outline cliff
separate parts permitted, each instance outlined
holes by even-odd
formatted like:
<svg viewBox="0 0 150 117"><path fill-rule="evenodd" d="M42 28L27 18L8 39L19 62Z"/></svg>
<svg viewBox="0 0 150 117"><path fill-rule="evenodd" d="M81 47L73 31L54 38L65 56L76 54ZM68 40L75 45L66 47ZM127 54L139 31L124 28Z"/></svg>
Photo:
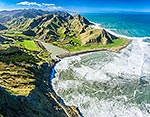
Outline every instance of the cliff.
<svg viewBox="0 0 150 117"><path fill-rule="evenodd" d="M80 116L77 111L76 108L72 109L72 107L66 106L60 102L58 101L59 97L57 97L55 93L49 88L49 79L51 71L51 67L50 65L31 53L26 52L24 49L22 49L15 47L11 47L7 49L4 49L6 48L0 50L0 83L1 81L0 88L0 115L6 117L18 117L22 116L35 117L44 117L42 116L49 117L68 117L68 115L71 117L76 116L76 117Z"/></svg>

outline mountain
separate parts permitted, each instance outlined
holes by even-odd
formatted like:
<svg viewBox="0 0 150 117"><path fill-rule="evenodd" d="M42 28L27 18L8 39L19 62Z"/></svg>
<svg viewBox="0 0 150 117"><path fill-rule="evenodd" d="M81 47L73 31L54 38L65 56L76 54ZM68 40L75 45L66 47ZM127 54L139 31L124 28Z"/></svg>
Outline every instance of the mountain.
<svg viewBox="0 0 150 117"><path fill-rule="evenodd" d="M28 19L22 26L26 29L32 29L36 34L38 39L44 40L47 42L52 42L57 41L61 39L66 40L70 40L68 39L73 37L68 35L74 35L74 37L79 39L83 45L91 43L101 43L104 45L109 44L107 43L112 43L112 40L116 38L116 37L107 32L103 29L95 29L91 28L92 23L91 23L85 18L79 15L76 15L72 17L71 15L67 15L66 18L59 14L53 14L49 15L46 15L38 17L32 19Z"/></svg>
<svg viewBox="0 0 150 117"><path fill-rule="evenodd" d="M6 26L11 30L13 30L20 31L29 36L36 36L37 39L39 39L43 40L47 42L53 42L62 40L62 42L66 41L64 42L70 43L71 39L74 38L78 39L81 45L92 44L100 43L104 45L114 42L112 40L118 37L116 37L110 34L103 29L95 29L91 28L92 23L91 23L84 17L78 14L77 14L73 16L66 12L62 11L55 11L53 12L40 10L34 9L28 9L26 10L4 11L0 12L0 16L7 17L11 17L6 20ZM32 31L32 34L29 32ZM31 31L26 31L29 30Z"/></svg>
<svg viewBox="0 0 150 117"><path fill-rule="evenodd" d="M88 25L89 25L93 24L91 23L85 18L78 14L73 17L73 18L77 20L78 21L80 21L80 23Z"/></svg>
<svg viewBox="0 0 150 117"><path fill-rule="evenodd" d="M38 9L23 9L25 10L20 9L18 10L14 10L8 11L4 10L6 11L0 11L0 23L5 23L12 20L13 18L17 18L16 19L20 17L27 19L26 18L28 19L29 18L34 18L38 16L41 16L47 14L62 14L65 12L63 11L46 11Z"/></svg>

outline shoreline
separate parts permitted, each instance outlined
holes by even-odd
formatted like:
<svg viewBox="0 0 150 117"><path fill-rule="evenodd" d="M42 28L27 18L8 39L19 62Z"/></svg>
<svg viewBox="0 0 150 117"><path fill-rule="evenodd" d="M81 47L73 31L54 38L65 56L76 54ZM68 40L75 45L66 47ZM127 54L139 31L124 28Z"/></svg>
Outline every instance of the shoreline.
<svg viewBox="0 0 150 117"><path fill-rule="evenodd" d="M55 69L55 65L60 61L61 61L61 59L68 57L76 56L89 53L104 51L106 51L118 53L123 49L127 47L130 43L131 44L133 39L140 39L138 38L142 39L147 38L149 37L129 37L124 35L118 34L107 29L100 27L100 25L95 25L95 23L93 22L91 22L93 27L91 28L99 28L104 29L108 32L116 36L117 37L121 37L126 39L127 40L127 44L126 42L123 46L114 47L110 48L99 48L95 49L83 50L74 52L70 52L66 54L57 55L56 57L60 58L60 60L58 60L53 59L53 64L55 64L51 67L51 71L50 76L52 76L48 78L49 82L49 87L52 91L53 92L52 95L55 100L59 105L60 103L60 105L68 116L69 116L70 113L68 113L71 108L71 111L77 113L75 114L79 114L79 116L84 117L84 116L80 110L80 108L72 105L69 105L65 104L65 103L64 99L60 96L58 94L53 88L53 79L55 79L55 73L56 75ZM42 43L41 45L38 43L46 52L46 48L45 48Z"/></svg>
<svg viewBox="0 0 150 117"><path fill-rule="evenodd" d="M48 79L47 83L48 81L48 87L50 90L50 94L51 96L57 103L64 111L67 115L69 117L84 117L82 113L79 108L80 107L77 107L73 105L69 105L65 104L64 100L62 100L64 99L60 97L62 96L59 96L57 92L53 89L53 85L52 81L55 77L56 72L55 69L56 64L60 61L54 61L52 66L50 68L50 73Z"/></svg>
<svg viewBox="0 0 150 117"><path fill-rule="evenodd" d="M114 52L118 53L123 49L127 47L132 41L131 39L127 39L127 43L125 45L114 48L113 47L108 49L109 48L105 48L93 49L86 50L84 51L85 50L81 51L74 52L70 52L67 54L63 54L56 56L59 57L61 59L65 58L66 57L76 56L79 55L93 52L104 51Z"/></svg>
<svg viewBox="0 0 150 117"><path fill-rule="evenodd" d="M72 110L73 108L74 112L75 112L79 115L78 116L84 117L84 116L80 110L79 107L78 107L71 105L66 105L65 102L61 96L59 96L55 90L53 88L53 81L52 81L55 77L56 72L54 72L55 70L55 65L59 62L61 61L61 58L62 59L68 57L77 56L83 54L95 52L102 51L106 51L119 53L122 49L126 48L130 43L131 45L131 43L134 38L133 39L131 38L126 38L127 42L127 43L122 46L111 48L106 48L92 49L80 51L74 52L70 52L66 54L57 55L56 57L60 58L60 60L54 60L53 58L53 67L51 67L51 73L53 73L49 75L52 77L49 77L49 86L51 90L54 94L52 94L56 96L55 98L60 105L64 110L66 110L65 112L67 113L67 112L66 108L64 107L70 108ZM107 30L108 29L104 29L110 33L112 33ZM121 37L123 36L118 36L117 34L117 37ZM42 47L44 47L43 44ZM93 24L95 25L94 22Z"/></svg>
<svg viewBox="0 0 150 117"><path fill-rule="evenodd" d="M92 28L99 29L103 29L110 33L110 34L114 35L119 38L120 37L121 38L125 38L127 41L128 42L124 45L119 47L113 48L114 47L107 49L109 48L104 48L94 49L84 50L86 51L82 50L84 51L69 52L68 54L63 54L56 56L61 59L62 59L66 57L69 57L79 55L88 53L92 52L105 51L116 52L117 53L121 50L125 48L131 43L133 39L142 38L140 39L144 39L149 37L129 37L125 35L118 34L105 28L101 27L101 24L100 23L96 23L91 21L89 22L93 25L89 26Z"/></svg>
<svg viewBox="0 0 150 117"><path fill-rule="evenodd" d="M69 112L65 109L68 108L70 111L70 109L78 115L78 117L84 117L84 116L80 110L80 108L73 105L66 105L65 102L62 97L58 95L58 94L53 88L53 81L52 81L55 77L56 72L55 71L55 66L58 62L62 61L60 60L67 57L77 56L79 55L93 52L104 51L117 52L115 53L121 52L119 51L127 47L132 41L133 40L127 39L127 44L123 45L125 46L121 46L117 48L116 48L113 50L112 48L108 49L109 48L105 49L107 48L95 49L89 50L77 52L71 52L68 54L63 54L56 57L58 57L61 59L58 61L54 60L53 61L53 66L51 68L51 73L53 74L50 74L49 81L49 87L54 94L51 95L56 95L52 98L55 98L56 102L57 101L67 114L70 114L66 112Z"/></svg>

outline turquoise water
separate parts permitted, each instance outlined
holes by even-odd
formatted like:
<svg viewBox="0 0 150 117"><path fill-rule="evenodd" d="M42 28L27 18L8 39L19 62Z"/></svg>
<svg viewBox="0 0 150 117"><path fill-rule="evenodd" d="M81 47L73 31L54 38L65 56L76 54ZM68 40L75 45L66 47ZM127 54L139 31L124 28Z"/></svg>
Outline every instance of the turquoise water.
<svg viewBox="0 0 150 117"><path fill-rule="evenodd" d="M89 20L93 22L101 24L101 27L108 29L119 34L120 34L132 37L150 37L150 14L114 14L106 13L108 14L102 13L88 13L84 14L81 14Z"/></svg>

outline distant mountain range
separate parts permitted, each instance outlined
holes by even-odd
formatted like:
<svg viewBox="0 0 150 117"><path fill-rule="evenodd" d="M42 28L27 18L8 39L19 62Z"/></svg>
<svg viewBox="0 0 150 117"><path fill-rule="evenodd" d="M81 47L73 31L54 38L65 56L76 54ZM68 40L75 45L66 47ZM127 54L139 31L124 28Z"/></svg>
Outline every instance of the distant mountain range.
<svg viewBox="0 0 150 117"><path fill-rule="evenodd" d="M25 18L34 18L38 16L41 16L47 14L53 14L62 13L62 11L45 11L38 9L26 9L22 10L21 9L17 10L5 11L0 11L0 23L5 23L13 19L14 18L24 17Z"/></svg>
<svg viewBox="0 0 150 117"><path fill-rule="evenodd" d="M7 28L12 31L19 31L23 32L23 34L30 36L35 36L35 38L40 39L47 42L51 42L60 41L64 42L64 41L68 40L68 43L72 43L70 39L75 38L79 40L76 44L86 45L87 44L94 44L101 43L104 45L114 42L112 40L117 38L109 33L103 29L97 29L91 28L92 23L91 23L85 18L78 14L74 16L73 16L66 12L62 11L56 11L52 12L34 9L25 9L23 10L3 11L0 12L0 23L5 24L5 27L4 25L0 26L3 30Z"/></svg>

